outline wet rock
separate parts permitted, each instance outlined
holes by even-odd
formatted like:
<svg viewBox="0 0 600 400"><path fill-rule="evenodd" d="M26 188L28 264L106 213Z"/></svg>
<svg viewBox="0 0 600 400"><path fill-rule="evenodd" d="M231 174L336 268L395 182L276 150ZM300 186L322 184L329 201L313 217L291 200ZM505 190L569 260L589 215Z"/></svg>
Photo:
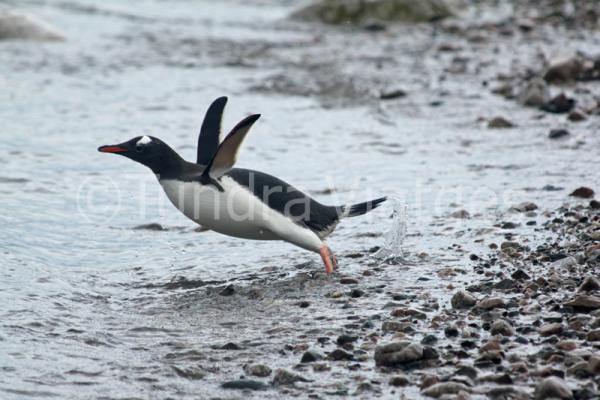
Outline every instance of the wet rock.
<svg viewBox="0 0 600 400"><path fill-rule="evenodd" d="M450 215L450 217L460 219L469 219L470 217L470 216L469 212L463 209L452 212Z"/></svg>
<svg viewBox="0 0 600 400"><path fill-rule="evenodd" d="M546 81L540 78L534 78L528 82L521 90L518 94L517 97L519 103L525 106L534 107L538 108L550 100L550 91L546 82Z"/></svg>
<svg viewBox="0 0 600 400"><path fill-rule="evenodd" d="M524 212L534 211L534 210L538 209L538 207L535 203L531 202L524 202L519 204L518 204L510 208L511 211Z"/></svg>
<svg viewBox="0 0 600 400"><path fill-rule="evenodd" d="M315 351L311 350L304 352L300 362L303 363L309 363L318 361L322 359L323 357L321 354Z"/></svg>
<svg viewBox="0 0 600 400"><path fill-rule="evenodd" d="M380 366L387 366L392 367L420 360L423 358L424 347L419 344L413 343L406 341L395 342L379 346L376 348L374 357L377 365Z"/></svg>
<svg viewBox="0 0 600 400"><path fill-rule="evenodd" d="M593 330L587 333L586 340L589 341L600 341L600 329L598 330Z"/></svg>
<svg viewBox="0 0 600 400"><path fill-rule="evenodd" d="M575 107L576 102L574 99L567 97L563 92L550 100L541 106L540 109L547 112L560 114L562 113L566 113L570 111Z"/></svg>
<svg viewBox="0 0 600 400"><path fill-rule="evenodd" d="M515 334L515 330L514 329L506 320L500 319L501 320L497 320L493 323L492 324L490 328L490 332L492 335L496 335L511 336Z"/></svg>
<svg viewBox="0 0 600 400"><path fill-rule="evenodd" d="M521 269L518 269L518 270L511 274L511 277L516 280L529 280L530 278L530 277L526 272Z"/></svg>
<svg viewBox="0 0 600 400"><path fill-rule="evenodd" d="M574 298L564 303L567 306L573 307L577 312L577 310L586 311L592 311L600 308L600 297L595 296L591 295L576 295Z"/></svg>
<svg viewBox="0 0 600 400"><path fill-rule="evenodd" d="M410 317L418 319L426 319L427 315L424 313L420 311L414 309L404 308L397 308L392 311L391 314L394 317Z"/></svg>
<svg viewBox="0 0 600 400"><path fill-rule="evenodd" d="M144 224L136 226L132 229L137 230L145 230L158 231L162 231L166 230L161 224L157 223L147 223L149 224Z"/></svg>
<svg viewBox="0 0 600 400"><path fill-rule="evenodd" d="M591 188L585 187L580 187L575 190L568 196L570 196L588 199L594 197L594 192Z"/></svg>
<svg viewBox="0 0 600 400"><path fill-rule="evenodd" d="M225 389L248 390L258 391L261 390L266 390L269 386L264 383L259 381L251 380L242 379L238 380L234 380L225 382L221 384L221 387Z"/></svg>
<svg viewBox="0 0 600 400"><path fill-rule="evenodd" d="M352 289L354 290L350 291L349 296L352 298L358 298L364 296L365 292L363 290L359 289Z"/></svg>
<svg viewBox="0 0 600 400"><path fill-rule="evenodd" d="M483 299L476 304L476 307L483 310L491 310L497 308L503 308L507 307L505 302L502 298L496 297L488 297Z"/></svg>
<svg viewBox="0 0 600 400"><path fill-rule="evenodd" d="M594 355L593 357L592 355L588 361L590 367L590 371L595 375L600 374L600 356Z"/></svg>
<svg viewBox="0 0 600 400"><path fill-rule="evenodd" d="M545 324L541 326L538 330L539 334L543 336L547 336L560 334L564 331L564 326L560 323L551 323L549 324Z"/></svg>
<svg viewBox="0 0 600 400"><path fill-rule="evenodd" d="M466 308L470 308L474 306L477 302L476 298L469 293L461 290L457 292L452 296L451 300L451 304L453 308L457 309Z"/></svg>
<svg viewBox="0 0 600 400"><path fill-rule="evenodd" d="M389 384L392 386L399 387L403 386L407 386L410 382L408 378L406 376L402 375L398 375L391 378L390 377Z"/></svg>
<svg viewBox="0 0 600 400"><path fill-rule="evenodd" d="M465 365L460 367L456 370L454 374L457 375L461 375L469 377L470 379L474 379L476 378L478 374L478 370L471 366Z"/></svg>
<svg viewBox="0 0 600 400"><path fill-rule="evenodd" d="M354 335L344 334L339 336L338 337L336 341L338 345L342 346L348 343L352 343L356 341L357 341L358 337Z"/></svg>
<svg viewBox="0 0 600 400"><path fill-rule="evenodd" d="M232 285L228 285L223 288L223 289L219 291L219 295L224 296L232 296L235 292L235 287Z"/></svg>
<svg viewBox="0 0 600 400"><path fill-rule="evenodd" d="M270 376L272 372L271 368L265 365L259 364L252 364L244 366L244 371L249 375L259 377L265 377Z"/></svg>
<svg viewBox="0 0 600 400"><path fill-rule="evenodd" d="M330 0L326 1L318 1L294 13L292 18L310 21L317 21L333 25L348 24L360 25L370 21L377 20L405 22L427 22L442 19L453 15L452 9L445 0L425 0L417 2L409 0Z"/></svg>
<svg viewBox="0 0 600 400"><path fill-rule="evenodd" d="M447 395L457 394L460 392L470 393L470 388L464 384L457 382L450 381L444 382L437 383L425 389L421 393L426 396L437 398Z"/></svg>
<svg viewBox="0 0 600 400"><path fill-rule="evenodd" d="M274 374L272 384L276 386L283 386L292 385L297 382L309 382L311 381L297 374L295 374L284 369L277 369Z"/></svg>
<svg viewBox="0 0 600 400"><path fill-rule="evenodd" d="M589 292L596 291L600 289L600 279L597 278L593 276L587 276L583 281L580 286L579 285L578 291L583 292Z"/></svg>
<svg viewBox="0 0 600 400"><path fill-rule="evenodd" d="M178 376L188 379L193 380L199 380L204 378L206 374L205 371L200 368L196 367L191 367L185 368L174 366L172 366L173 369Z"/></svg>
<svg viewBox="0 0 600 400"><path fill-rule="evenodd" d="M405 97L407 94L404 90L400 89L392 89L390 90L382 91L379 96L380 99L385 100L390 100Z"/></svg>
<svg viewBox="0 0 600 400"><path fill-rule="evenodd" d="M560 399L573 399L573 394L567 385L565 381L557 377L548 377L539 382L535 390L535 400L544 400L553 398Z"/></svg>
<svg viewBox="0 0 600 400"><path fill-rule="evenodd" d="M559 270L562 269L572 267L577 265L577 261L574 257L570 256L569 257L565 257L557 260L550 264L550 268Z"/></svg>
<svg viewBox="0 0 600 400"><path fill-rule="evenodd" d="M497 129L510 128L515 127L515 124L514 124L505 118L503 117L497 116L499 117L495 117L488 121L488 128L493 129Z"/></svg>
<svg viewBox="0 0 600 400"><path fill-rule="evenodd" d="M354 359L354 355L341 349L335 349L330 353L328 354L327 359L335 361L350 361Z"/></svg>
<svg viewBox="0 0 600 400"><path fill-rule="evenodd" d="M20 40L43 41L65 41L65 36L59 30L33 15L15 10L4 9L0 9L0 40Z"/></svg>
<svg viewBox="0 0 600 400"><path fill-rule="evenodd" d="M564 129L552 129L549 133L548 138L553 140L558 139L564 138L569 136L570 134L568 130Z"/></svg>
<svg viewBox="0 0 600 400"><path fill-rule="evenodd" d="M426 337L425 335L421 341L421 344L426 345L430 345L435 344L438 340L438 339L435 335L431 334L427 334Z"/></svg>
<svg viewBox="0 0 600 400"><path fill-rule="evenodd" d="M231 342L229 342L220 347L220 349L225 350L240 350L242 349L238 344Z"/></svg>
<svg viewBox="0 0 600 400"><path fill-rule="evenodd" d="M572 110L569 114L568 116L568 120L574 122L578 122L583 121L587 119L586 115L582 112L577 110Z"/></svg>
<svg viewBox="0 0 600 400"><path fill-rule="evenodd" d="M565 82L577 79L583 70L583 65L582 60L578 57L569 57L551 62L543 77L545 81L552 83Z"/></svg>
<svg viewBox="0 0 600 400"><path fill-rule="evenodd" d="M343 277L345 278L341 278L339 282L340 282L340 284L350 285L351 284L358 284L358 280L354 279L355 278Z"/></svg>
<svg viewBox="0 0 600 400"><path fill-rule="evenodd" d="M458 336L459 332L459 331L455 324L454 326L453 324L445 327L444 332L447 338L448 337L454 337Z"/></svg>
<svg viewBox="0 0 600 400"><path fill-rule="evenodd" d="M591 200L589 204L589 207L592 209L600 209L600 202L596 200Z"/></svg>
<svg viewBox="0 0 600 400"><path fill-rule="evenodd" d="M590 367L587 361L582 360L580 361L575 363L570 366L567 370L567 371L569 375L573 375L579 379L584 379L593 375L591 371Z"/></svg>
<svg viewBox="0 0 600 400"><path fill-rule="evenodd" d="M503 222L501 225L501 229L514 229L518 227L518 224L511 222Z"/></svg>

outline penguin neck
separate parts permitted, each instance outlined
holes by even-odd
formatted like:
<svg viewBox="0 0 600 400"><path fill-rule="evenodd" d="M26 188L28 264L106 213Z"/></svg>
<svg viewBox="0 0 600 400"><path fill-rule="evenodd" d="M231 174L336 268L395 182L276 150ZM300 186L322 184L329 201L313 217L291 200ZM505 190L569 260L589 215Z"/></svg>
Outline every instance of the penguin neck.
<svg viewBox="0 0 600 400"><path fill-rule="evenodd" d="M169 148L169 149L159 156L146 164L159 179L173 179L179 177L183 172L186 161L173 150Z"/></svg>

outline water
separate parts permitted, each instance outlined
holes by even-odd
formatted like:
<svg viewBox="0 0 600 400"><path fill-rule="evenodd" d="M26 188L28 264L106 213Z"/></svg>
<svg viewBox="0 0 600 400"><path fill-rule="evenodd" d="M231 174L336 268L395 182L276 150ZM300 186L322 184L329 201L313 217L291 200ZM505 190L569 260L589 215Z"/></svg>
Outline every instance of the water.
<svg viewBox="0 0 600 400"><path fill-rule="evenodd" d="M442 68L428 51L430 32L407 28L412 40L398 40L390 50L385 43L371 45L362 37L332 31L323 37L311 27L284 21L296 4L285 2L200 2L147 0L133 4L115 1L98 3L84 0L61 2L21 1L17 3L63 30L69 40L56 44L0 42L0 211L0 398L187 398L221 394L219 382L242 374L240 363L265 359L275 366L290 368L296 361L275 355L300 324L307 329L333 329L341 324L335 310L321 309L318 314L332 323L328 328L289 305L306 297L315 303L336 286L325 278L307 278L322 267L317 256L283 243L245 241L196 230L194 225L171 207L152 175L139 164L95 151L99 145L120 142L144 133L162 138L189 160L194 158L197 132L205 109L216 96L230 96L223 127L230 127L251 112L264 114L245 144L238 165L269 172L307 191L326 204L344 204L396 193L397 199L364 217L345 220L329 241L345 274L358 274L372 265L348 255L382 245L393 256L402 255L403 264L386 272L386 281L397 290L429 290L443 298L444 283L435 279L423 283L416 279L450 263L461 265L465 259L447 248L459 240L467 253L487 245L476 241L482 230L492 227L511 205L529 199L548 209L565 201L567 191L582 184L598 188L597 159L597 120L585 121L567 142L549 142L545 135L562 117L531 118L535 111L521 109L482 90L479 83L466 79L440 81L434 78ZM400 102L352 101L338 93L320 93L319 81L301 65L332 58L331 48L352 49L344 64L344 75L360 74L366 61L391 51L407 55L387 70L395 83L410 90L409 98ZM519 123L519 129L491 132L475 119L506 112ZM302 77L287 93L267 90L275 75ZM233 357L213 348L230 341L243 342L246 350ZM175 368L199 368L205 376L201 381L181 376ZM217 293L229 282L238 285L241 296L223 297ZM462 207L476 217L470 220L449 219L447 215ZM135 230L136 225L159 222L166 231ZM456 97L439 107L429 107L444 91ZM563 191L541 191L546 184L564 187ZM339 74L317 68L326 80ZM365 82L366 86L372 77L367 67ZM502 231L492 235L501 241Z"/></svg>

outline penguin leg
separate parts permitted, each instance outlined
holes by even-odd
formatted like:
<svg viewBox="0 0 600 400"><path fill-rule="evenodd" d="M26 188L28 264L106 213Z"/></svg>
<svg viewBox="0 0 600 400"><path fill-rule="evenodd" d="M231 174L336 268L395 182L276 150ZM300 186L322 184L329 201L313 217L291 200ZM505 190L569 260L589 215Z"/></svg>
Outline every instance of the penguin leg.
<svg viewBox="0 0 600 400"><path fill-rule="evenodd" d="M326 273L329 274L333 272L337 269L337 260L335 256L333 254L330 248L325 244L323 244L319 252L324 263L325 267Z"/></svg>

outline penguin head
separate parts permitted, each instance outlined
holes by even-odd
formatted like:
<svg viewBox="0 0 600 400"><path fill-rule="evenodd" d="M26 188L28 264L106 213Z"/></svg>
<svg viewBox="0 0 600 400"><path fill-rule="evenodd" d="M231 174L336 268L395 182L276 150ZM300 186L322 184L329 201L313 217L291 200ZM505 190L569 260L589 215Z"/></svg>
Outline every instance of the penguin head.
<svg viewBox="0 0 600 400"><path fill-rule="evenodd" d="M99 152L112 153L124 156L142 164L150 168L155 173L159 174L179 164L180 158L178 154L165 143L159 139L151 136L139 136L120 144L100 146L98 149Z"/></svg>

